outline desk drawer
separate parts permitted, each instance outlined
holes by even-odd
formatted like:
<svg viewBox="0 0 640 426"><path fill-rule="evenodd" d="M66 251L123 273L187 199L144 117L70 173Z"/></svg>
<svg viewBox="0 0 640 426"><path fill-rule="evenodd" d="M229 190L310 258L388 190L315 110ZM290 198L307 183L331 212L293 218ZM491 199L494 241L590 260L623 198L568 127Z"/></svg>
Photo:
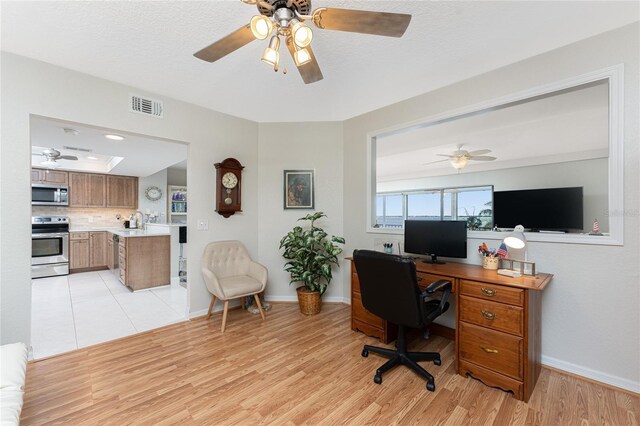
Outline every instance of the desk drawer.
<svg viewBox="0 0 640 426"><path fill-rule="evenodd" d="M366 310L362 304L361 297L360 293L356 292L352 292L353 315L356 317L354 318L360 321L382 329L384 325L383 319Z"/></svg>
<svg viewBox="0 0 640 426"><path fill-rule="evenodd" d="M522 364L523 356L523 339L515 336L460 321L459 324L460 329L459 342L459 354L461 359L500 373L518 380L522 380L523 376L523 368Z"/></svg>
<svg viewBox="0 0 640 426"><path fill-rule="evenodd" d="M430 284L436 281L442 280L446 280L451 281L452 285L452 292L455 293L455 279L452 277L444 276L428 273L418 271L416 274L419 287L426 288Z"/></svg>
<svg viewBox="0 0 640 426"><path fill-rule="evenodd" d="M459 300L459 310L460 320L468 322L496 330L506 332L520 336L523 336L523 308L506 304L493 302L487 300L460 295Z"/></svg>
<svg viewBox="0 0 640 426"><path fill-rule="evenodd" d="M524 306L524 289L496 285L480 282L465 280L460 280L460 294L483 299L520 306Z"/></svg>

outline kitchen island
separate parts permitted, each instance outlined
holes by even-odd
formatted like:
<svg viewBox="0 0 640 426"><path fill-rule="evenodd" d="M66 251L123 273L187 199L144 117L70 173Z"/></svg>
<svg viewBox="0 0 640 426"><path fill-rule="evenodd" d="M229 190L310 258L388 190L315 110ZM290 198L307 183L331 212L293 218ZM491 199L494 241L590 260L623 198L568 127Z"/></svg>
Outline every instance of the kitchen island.
<svg viewBox="0 0 640 426"><path fill-rule="evenodd" d="M170 237L169 233L140 230L110 230L109 232L119 237L118 245L113 247L114 265L117 252L118 268L113 269L122 283L132 290L137 290L162 286L170 284Z"/></svg>

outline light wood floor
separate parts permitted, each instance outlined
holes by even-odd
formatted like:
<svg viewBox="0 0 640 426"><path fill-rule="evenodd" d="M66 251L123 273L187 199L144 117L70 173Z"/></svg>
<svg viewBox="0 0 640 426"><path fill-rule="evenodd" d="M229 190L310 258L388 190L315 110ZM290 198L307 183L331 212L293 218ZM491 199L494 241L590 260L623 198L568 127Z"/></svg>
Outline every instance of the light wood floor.
<svg viewBox="0 0 640 426"><path fill-rule="evenodd" d="M385 361L372 354L363 359L360 354L363 343L377 344L376 340L350 330L350 307L338 304L325 304L320 315L307 318L298 313L297 304L274 304L265 321L242 310L230 311L225 335L220 333L220 314L209 320L199 319L29 364L22 424L115 424L304 424L410 424L433 425L495 424L499 425L638 424L640 420L640 397L545 369L528 404L518 401L509 394L487 387L475 380L456 375L453 366L453 342L436 336L427 341L418 338L409 349L442 351L442 365L423 364L436 378L436 393L428 392L422 379L402 365L384 375L382 386L373 383L374 370Z"/></svg>

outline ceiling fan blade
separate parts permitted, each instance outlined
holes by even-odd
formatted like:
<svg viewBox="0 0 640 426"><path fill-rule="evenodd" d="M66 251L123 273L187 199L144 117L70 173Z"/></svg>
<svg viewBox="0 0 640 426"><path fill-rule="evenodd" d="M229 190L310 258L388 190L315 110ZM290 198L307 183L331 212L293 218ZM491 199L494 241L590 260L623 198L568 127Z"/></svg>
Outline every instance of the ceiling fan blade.
<svg viewBox="0 0 640 426"><path fill-rule="evenodd" d="M401 37L405 32L411 20L411 15L383 12L377 12L335 8L319 8L313 12L313 21L315 26L321 29L344 31L393 37Z"/></svg>
<svg viewBox="0 0 640 426"><path fill-rule="evenodd" d="M444 160L440 160L424 163L422 164L424 165L428 165L438 163L449 161L450 160L446 159Z"/></svg>
<svg viewBox="0 0 640 426"><path fill-rule="evenodd" d="M497 157L487 156L471 156L470 159L476 161L493 161L497 159Z"/></svg>
<svg viewBox="0 0 640 426"><path fill-rule="evenodd" d="M323 76L316 59L311 46L307 46L306 48L310 55L311 61L303 65L297 67L300 73L305 84L309 84L323 79ZM288 49L292 57L294 56L295 52L295 48L292 41L291 36L287 36L285 41Z"/></svg>
<svg viewBox="0 0 640 426"><path fill-rule="evenodd" d="M255 40L249 24L247 24L228 35L205 48L195 53L194 56L202 60L209 62L214 62L242 47L250 42Z"/></svg>
<svg viewBox="0 0 640 426"><path fill-rule="evenodd" d="M491 150L487 149L480 149L482 150L478 150L469 152L467 153L471 156L475 156L487 154L491 152Z"/></svg>
<svg viewBox="0 0 640 426"><path fill-rule="evenodd" d="M77 156L67 155L63 155L56 157L56 159L73 160L78 160L78 158Z"/></svg>
<svg viewBox="0 0 640 426"><path fill-rule="evenodd" d="M454 156L453 155L441 154L435 154L438 156L442 156L450 158L454 158Z"/></svg>

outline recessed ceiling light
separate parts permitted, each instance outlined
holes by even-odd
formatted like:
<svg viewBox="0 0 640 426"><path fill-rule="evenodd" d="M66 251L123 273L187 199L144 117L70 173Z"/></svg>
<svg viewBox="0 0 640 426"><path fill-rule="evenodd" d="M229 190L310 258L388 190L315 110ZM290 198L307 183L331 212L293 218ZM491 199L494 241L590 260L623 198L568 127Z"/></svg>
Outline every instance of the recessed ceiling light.
<svg viewBox="0 0 640 426"><path fill-rule="evenodd" d="M91 160L98 160L98 158L96 157L90 156L86 157Z"/></svg>
<svg viewBox="0 0 640 426"><path fill-rule="evenodd" d="M121 141L125 139L123 136L112 134L106 134L105 137L111 140L114 140Z"/></svg>

